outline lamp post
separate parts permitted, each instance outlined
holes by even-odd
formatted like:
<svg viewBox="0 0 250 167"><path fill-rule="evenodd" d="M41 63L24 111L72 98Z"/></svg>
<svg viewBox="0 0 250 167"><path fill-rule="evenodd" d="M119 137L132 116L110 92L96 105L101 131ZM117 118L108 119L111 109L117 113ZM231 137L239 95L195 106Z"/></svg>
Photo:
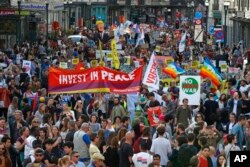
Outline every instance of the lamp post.
<svg viewBox="0 0 250 167"><path fill-rule="evenodd" d="M18 33L18 45L21 45L21 0L19 0L17 1L18 5L18 10L19 18L18 27L19 27L18 30L19 28Z"/></svg>
<svg viewBox="0 0 250 167"><path fill-rule="evenodd" d="M47 40L46 45L46 52L48 52L48 44L49 46L48 39L48 31L49 17L49 12L48 14L49 10L48 12L49 7L49 3L46 1L45 5L46 3L46 23L47 21L46 26L46 42Z"/></svg>
<svg viewBox="0 0 250 167"><path fill-rule="evenodd" d="M209 0L207 0L205 1L206 11L206 32L208 32L208 25L209 11Z"/></svg>
<svg viewBox="0 0 250 167"><path fill-rule="evenodd" d="M167 22L171 22L172 10L170 8L166 11L168 12L167 15Z"/></svg>
<svg viewBox="0 0 250 167"><path fill-rule="evenodd" d="M224 46L226 46L227 42L227 26L226 21L228 9L230 5L230 2L228 1L224 1L224 13L225 11L224 16L224 35L225 33L224 40Z"/></svg>
<svg viewBox="0 0 250 167"><path fill-rule="evenodd" d="M193 22L194 12L193 13L194 9L195 4L194 6L194 1L190 1L192 2L188 2L187 5L188 8L190 12L189 11L190 17L191 22Z"/></svg>
<svg viewBox="0 0 250 167"><path fill-rule="evenodd" d="M91 4L91 0L89 0L87 3L88 12L89 12L88 18L92 17L91 6L92 2ZM91 27L92 29L93 25L91 21L90 19L88 27Z"/></svg>

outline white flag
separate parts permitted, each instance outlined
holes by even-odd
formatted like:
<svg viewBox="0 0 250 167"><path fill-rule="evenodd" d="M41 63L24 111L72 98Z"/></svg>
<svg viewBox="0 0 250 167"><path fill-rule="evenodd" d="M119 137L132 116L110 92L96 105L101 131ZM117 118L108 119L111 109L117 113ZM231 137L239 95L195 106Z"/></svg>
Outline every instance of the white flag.
<svg viewBox="0 0 250 167"><path fill-rule="evenodd" d="M153 52L150 59L149 63L147 67L143 81L143 84L149 87L150 88L157 90L159 89L160 79L159 80L159 75L157 69L157 63L156 61L154 52Z"/></svg>
<svg viewBox="0 0 250 167"><path fill-rule="evenodd" d="M184 35L183 35L179 44L179 51L180 53L184 51L185 50L186 40L186 31Z"/></svg>
<svg viewBox="0 0 250 167"><path fill-rule="evenodd" d="M142 28L141 33L136 42L136 44L135 48L137 48L140 44L144 44L145 42L144 43L145 34L143 29Z"/></svg>

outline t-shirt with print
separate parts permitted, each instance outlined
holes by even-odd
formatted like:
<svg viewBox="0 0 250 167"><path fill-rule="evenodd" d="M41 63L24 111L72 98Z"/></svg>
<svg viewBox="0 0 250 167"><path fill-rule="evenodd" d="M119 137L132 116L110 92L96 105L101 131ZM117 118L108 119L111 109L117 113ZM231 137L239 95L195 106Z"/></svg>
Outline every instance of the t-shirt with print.
<svg viewBox="0 0 250 167"><path fill-rule="evenodd" d="M141 152L137 154L133 154L135 155L132 157L133 162L135 167L148 167L149 164L153 162L153 156L146 152Z"/></svg>

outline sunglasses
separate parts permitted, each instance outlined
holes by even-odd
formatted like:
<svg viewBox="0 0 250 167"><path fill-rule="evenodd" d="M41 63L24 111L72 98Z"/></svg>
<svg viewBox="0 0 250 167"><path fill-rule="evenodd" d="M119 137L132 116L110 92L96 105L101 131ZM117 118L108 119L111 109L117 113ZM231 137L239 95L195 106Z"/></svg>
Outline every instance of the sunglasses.
<svg viewBox="0 0 250 167"><path fill-rule="evenodd" d="M33 121L33 123L41 123L38 121Z"/></svg>
<svg viewBox="0 0 250 167"><path fill-rule="evenodd" d="M79 158L79 155L75 155L74 157Z"/></svg>
<svg viewBox="0 0 250 167"><path fill-rule="evenodd" d="M44 154L35 154L35 156L40 157L44 156L42 155Z"/></svg>

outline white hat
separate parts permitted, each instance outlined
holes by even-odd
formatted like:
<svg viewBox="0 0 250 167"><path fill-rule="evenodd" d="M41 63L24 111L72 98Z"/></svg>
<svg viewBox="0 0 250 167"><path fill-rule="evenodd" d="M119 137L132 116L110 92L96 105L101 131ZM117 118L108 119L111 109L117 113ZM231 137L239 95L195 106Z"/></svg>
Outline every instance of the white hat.
<svg viewBox="0 0 250 167"><path fill-rule="evenodd" d="M94 161L99 160L105 160L104 156L100 153L94 153L92 157L93 162Z"/></svg>

